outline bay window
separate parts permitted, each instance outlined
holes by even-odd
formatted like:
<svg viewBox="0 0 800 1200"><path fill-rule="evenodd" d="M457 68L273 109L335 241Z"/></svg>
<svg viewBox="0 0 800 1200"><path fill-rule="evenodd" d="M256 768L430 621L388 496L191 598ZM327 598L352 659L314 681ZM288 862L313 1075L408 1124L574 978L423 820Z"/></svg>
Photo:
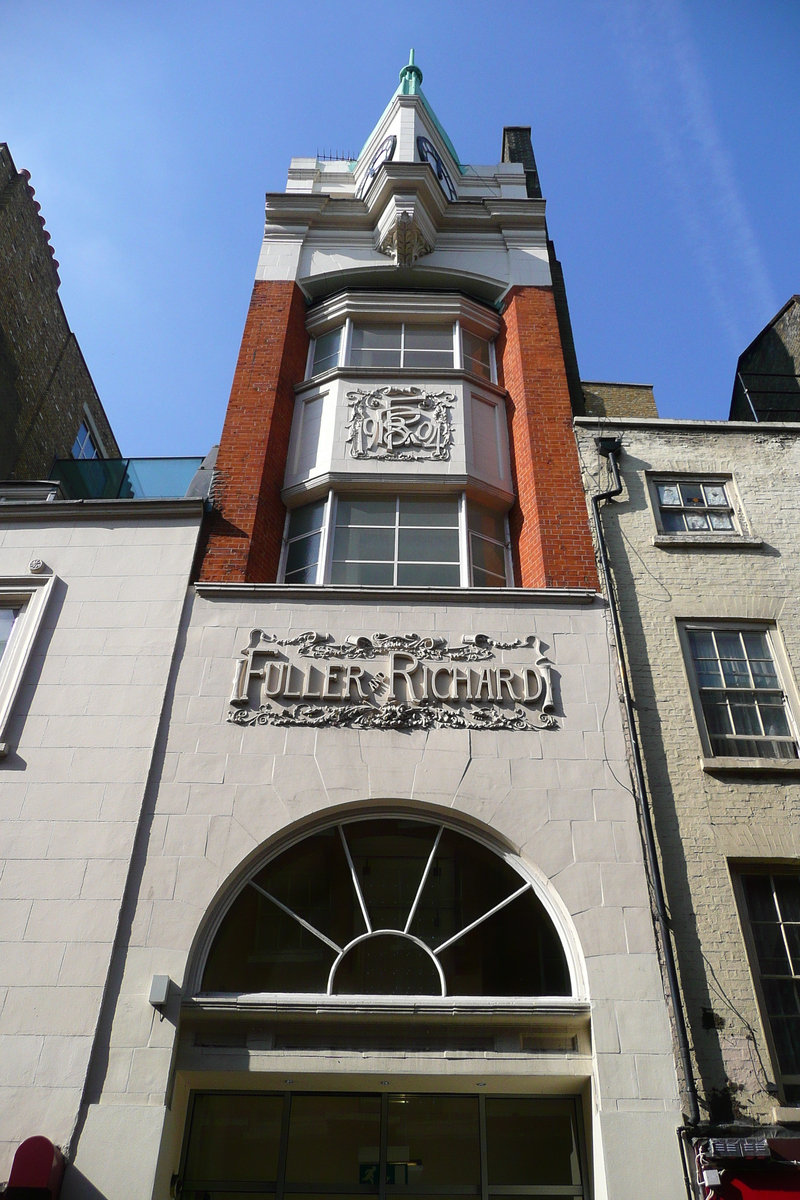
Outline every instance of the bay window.
<svg viewBox="0 0 800 1200"><path fill-rule="evenodd" d="M494 379L493 351L490 341L463 328L459 322L443 324L423 324L415 322L371 323L356 320L349 326L342 325L313 339L309 360L309 378L335 367L346 366L393 370L462 369L490 381Z"/></svg>
<svg viewBox="0 0 800 1200"><path fill-rule="evenodd" d="M371 586L506 587L511 580L505 515L458 495L425 496L388 494L368 495L334 495L291 510L287 519L281 579L284 583Z"/></svg>

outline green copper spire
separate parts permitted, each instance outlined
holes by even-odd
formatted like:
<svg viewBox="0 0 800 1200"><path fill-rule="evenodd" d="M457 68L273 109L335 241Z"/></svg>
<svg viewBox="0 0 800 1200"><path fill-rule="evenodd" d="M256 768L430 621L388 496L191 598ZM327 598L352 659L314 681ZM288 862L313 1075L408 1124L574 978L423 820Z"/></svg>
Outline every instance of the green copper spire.
<svg viewBox="0 0 800 1200"><path fill-rule="evenodd" d="M423 79L423 75L421 69L415 65L414 59L415 55L413 47L410 51L408 64L401 69L399 77L400 81L400 86L398 90L400 94L411 95L421 94L421 84Z"/></svg>

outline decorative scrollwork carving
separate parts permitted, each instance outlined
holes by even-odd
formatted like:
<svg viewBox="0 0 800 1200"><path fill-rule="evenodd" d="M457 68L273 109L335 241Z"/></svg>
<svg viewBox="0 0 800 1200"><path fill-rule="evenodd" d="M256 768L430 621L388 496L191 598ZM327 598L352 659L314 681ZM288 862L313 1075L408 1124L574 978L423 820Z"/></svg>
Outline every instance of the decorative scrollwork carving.
<svg viewBox="0 0 800 1200"><path fill-rule="evenodd" d="M469 713L457 712L429 704L388 703L378 707L368 704L345 703L335 707L309 704L298 704L280 709L262 705L258 710L238 708L228 712L228 722L240 725L308 726L321 728L340 727L363 729L422 730L434 728L497 730L528 730L558 727L553 715L542 713L531 714L533 721L522 709L516 708L513 713L505 713L498 709L478 709Z"/></svg>
<svg viewBox="0 0 800 1200"><path fill-rule="evenodd" d="M453 436L450 408L455 404L455 396L447 391L431 392L415 386L403 387L384 386L369 392L358 389L347 393L348 403L352 411L348 426L351 457L394 461L449 460Z"/></svg>

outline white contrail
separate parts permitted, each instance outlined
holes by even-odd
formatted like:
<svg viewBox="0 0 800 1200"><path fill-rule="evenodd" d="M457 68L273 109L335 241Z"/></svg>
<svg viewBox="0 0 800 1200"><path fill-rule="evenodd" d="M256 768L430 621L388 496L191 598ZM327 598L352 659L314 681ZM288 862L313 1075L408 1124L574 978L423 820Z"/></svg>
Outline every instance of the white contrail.
<svg viewBox="0 0 800 1200"><path fill-rule="evenodd" d="M708 88L688 22L678 0L619 0L603 10L610 18L617 44L646 124L665 161L674 195L705 283L720 320L738 353L778 307L771 281L714 116Z"/></svg>

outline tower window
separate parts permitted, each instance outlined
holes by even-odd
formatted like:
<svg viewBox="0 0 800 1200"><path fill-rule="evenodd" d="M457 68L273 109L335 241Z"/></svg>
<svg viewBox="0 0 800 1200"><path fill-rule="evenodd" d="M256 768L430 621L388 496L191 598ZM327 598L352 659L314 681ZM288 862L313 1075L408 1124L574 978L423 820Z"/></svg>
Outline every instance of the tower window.
<svg viewBox="0 0 800 1200"><path fill-rule="evenodd" d="M346 366L392 370L463 369L490 381L495 379L492 344L489 340L452 323L421 324L416 322L374 323L359 321L321 334L313 340L310 356L310 376L315 376L338 366Z"/></svg>
<svg viewBox="0 0 800 1200"><path fill-rule="evenodd" d="M385 494L368 496L333 496L290 511L285 535L282 581L288 584L321 584L366 586L453 587L506 587L511 577L505 515L465 499L465 495L415 496Z"/></svg>
<svg viewBox="0 0 800 1200"><path fill-rule="evenodd" d="M460 586L458 498L448 497L425 499L399 496L373 499L340 499L338 503L332 556L331 583L342 584L437 586Z"/></svg>
<svg viewBox="0 0 800 1200"><path fill-rule="evenodd" d="M357 366L408 368L452 368L454 364L453 326L430 326L403 324L398 326L380 326L355 325L353 329L349 364Z"/></svg>
<svg viewBox="0 0 800 1200"><path fill-rule="evenodd" d="M93 437L86 421L83 421L80 426L71 450L71 458L78 460L89 460L99 458L99 453Z"/></svg>
<svg viewBox="0 0 800 1200"><path fill-rule="evenodd" d="M488 380L492 378L490 351L490 344L488 340L477 336L465 330L462 330L462 344L463 368Z"/></svg>
<svg viewBox="0 0 800 1200"><path fill-rule="evenodd" d="M316 375L339 365L341 342L343 329L341 327L315 338L313 352L312 375Z"/></svg>

